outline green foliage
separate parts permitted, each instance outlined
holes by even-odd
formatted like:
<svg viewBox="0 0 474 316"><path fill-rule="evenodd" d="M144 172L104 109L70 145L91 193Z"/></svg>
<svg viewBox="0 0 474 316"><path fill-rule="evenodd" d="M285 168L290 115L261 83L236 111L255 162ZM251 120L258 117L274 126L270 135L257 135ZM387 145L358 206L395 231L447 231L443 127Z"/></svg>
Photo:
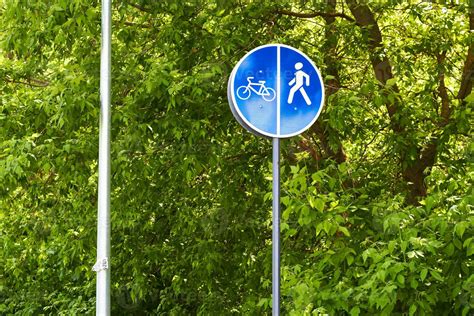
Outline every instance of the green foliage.
<svg viewBox="0 0 474 316"><path fill-rule="evenodd" d="M227 79L234 64L251 48L271 42L281 42L302 49L321 67L329 91L318 127L283 143L282 190L282 312L292 315L422 315L439 314L467 315L474 310L474 282L472 257L474 253L472 107L472 93L461 100L454 96L460 87L467 47L474 41L468 25L470 11L464 4L448 6L398 1L370 3L383 34L383 45L374 53L391 58L394 76L383 85L377 81L370 64L367 44L369 33L351 21L349 6L338 1L334 10L345 13L332 21L322 14L306 19L281 12L331 12L330 2L300 1L186 1L113 1L112 182L112 315L186 315L269 314L271 309L271 180L270 143L243 130L233 118L226 100ZM0 4L0 157L0 314L34 315L39 314L94 314L95 303L95 275L91 269L95 261L99 101L100 3L82 0L26 1L2 0ZM419 160L420 149L428 148L435 140L436 162L422 170L427 194L409 204L409 182L401 174ZM439 90L441 72L448 91L451 115L446 123L440 117L442 100ZM402 133L393 132L386 104L401 103L396 119L404 128Z"/></svg>
<svg viewBox="0 0 474 316"><path fill-rule="evenodd" d="M451 179L438 179L432 193L417 207L404 207L402 197L384 194L370 198L359 189L347 188L345 184L347 180L358 177L357 171L343 167L338 169L332 164L312 174L304 167L298 168L308 161L304 159L296 166L291 166L291 171L284 186L287 190L283 200L284 205L282 229L284 238L283 249L284 256L283 283L287 304L286 309L295 315L318 313L340 314L345 312L351 315L404 313L429 315L440 311L465 313L473 306L472 247L473 224L472 209L474 192L470 184L474 179L474 173L472 169L466 174L450 171ZM433 181L444 173L439 170L433 172L429 180ZM460 184L455 190L452 183Z"/></svg>

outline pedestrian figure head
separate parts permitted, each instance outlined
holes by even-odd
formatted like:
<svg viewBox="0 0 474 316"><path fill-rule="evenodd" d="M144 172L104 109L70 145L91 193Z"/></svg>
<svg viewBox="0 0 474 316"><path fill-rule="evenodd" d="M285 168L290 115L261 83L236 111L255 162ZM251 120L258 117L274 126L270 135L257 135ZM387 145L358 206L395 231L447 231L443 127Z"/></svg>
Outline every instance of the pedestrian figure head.
<svg viewBox="0 0 474 316"><path fill-rule="evenodd" d="M301 62L297 62L294 67L295 67L296 70L298 70L302 69L303 65Z"/></svg>

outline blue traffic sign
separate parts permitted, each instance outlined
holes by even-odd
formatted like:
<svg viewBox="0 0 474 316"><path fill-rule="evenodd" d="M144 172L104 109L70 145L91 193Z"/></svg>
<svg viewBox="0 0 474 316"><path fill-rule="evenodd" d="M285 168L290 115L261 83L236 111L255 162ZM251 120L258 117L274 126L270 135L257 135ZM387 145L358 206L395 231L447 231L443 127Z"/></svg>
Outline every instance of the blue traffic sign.
<svg viewBox="0 0 474 316"><path fill-rule="evenodd" d="M319 70L305 54L294 48L283 44L271 44L257 47L245 55L234 68L228 81L228 94L229 102L232 112L241 125L257 135L275 138L285 138L297 135L309 128L317 119L323 107L324 95L324 87Z"/></svg>

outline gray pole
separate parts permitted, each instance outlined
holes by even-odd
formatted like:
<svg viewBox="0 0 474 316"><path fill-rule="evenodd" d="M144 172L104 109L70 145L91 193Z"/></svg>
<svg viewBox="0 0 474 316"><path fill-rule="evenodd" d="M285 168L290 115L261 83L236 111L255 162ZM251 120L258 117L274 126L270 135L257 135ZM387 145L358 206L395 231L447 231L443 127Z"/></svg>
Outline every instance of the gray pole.
<svg viewBox="0 0 474 316"><path fill-rule="evenodd" d="M102 14L101 18L102 28L101 54L100 73L100 101L101 105L100 116L99 149L99 167L98 190L98 213L97 236L97 261L92 270L97 271L96 288L96 315L105 316L110 315L110 272L109 268L110 248L110 131L111 127L110 120L111 115L110 110L111 62L111 0L102 0Z"/></svg>
<svg viewBox="0 0 474 316"><path fill-rule="evenodd" d="M272 316L280 316L280 138L273 138L273 212L272 249Z"/></svg>

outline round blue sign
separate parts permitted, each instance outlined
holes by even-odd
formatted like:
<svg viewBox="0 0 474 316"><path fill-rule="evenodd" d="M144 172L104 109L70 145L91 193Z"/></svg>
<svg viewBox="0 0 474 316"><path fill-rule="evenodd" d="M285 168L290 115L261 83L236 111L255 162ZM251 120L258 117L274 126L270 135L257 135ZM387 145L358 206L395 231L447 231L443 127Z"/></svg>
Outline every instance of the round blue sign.
<svg viewBox="0 0 474 316"><path fill-rule="evenodd" d="M324 87L319 70L307 56L295 48L281 44L270 44L258 47L246 54L237 64L232 71L228 84L228 98L232 112L241 125L257 135L275 138L285 138L297 135L309 128L317 119L323 107L324 95Z"/></svg>

